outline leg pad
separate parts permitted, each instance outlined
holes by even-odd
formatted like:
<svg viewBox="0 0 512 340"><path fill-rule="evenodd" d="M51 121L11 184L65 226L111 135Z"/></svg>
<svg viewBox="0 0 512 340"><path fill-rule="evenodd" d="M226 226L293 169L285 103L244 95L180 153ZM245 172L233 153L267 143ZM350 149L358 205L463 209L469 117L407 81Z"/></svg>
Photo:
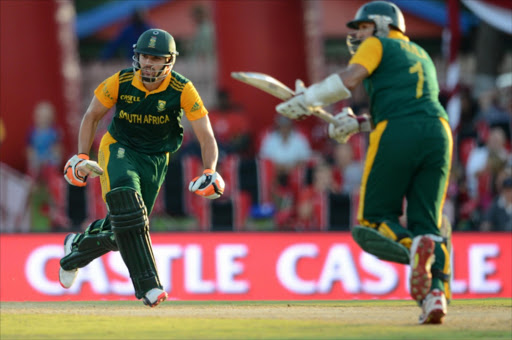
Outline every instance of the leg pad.
<svg viewBox="0 0 512 340"><path fill-rule="evenodd" d="M72 252L60 260L61 267L65 270L72 270L78 268L83 268L95 259L111 251L117 251L118 249L113 233L109 230L103 230L105 224L108 224L108 219L104 220L98 220L94 222L89 226L84 234L79 235L75 240L72 248Z"/></svg>
<svg viewBox="0 0 512 340"><path fill-rule="evenodd" d="M377 257L382 260L405 264L409 264L409 250L401 244L389 238L384 236L374 229L369 227L354 226L352 230L352 235L354 239L363 250Z"/></svg>
<svg viewBox="0 0 512 340"><path fill-rule="evenodd" d="M106 201L109 208L112 229L122 257L129 271L135 290L135 294L138 299L141 299L145 293L154 288L163 288L159 280L150 237L149 232L149 222L146 208L143 200L139 193L132 188L122 187L111 190L106 196Z"/></svg>

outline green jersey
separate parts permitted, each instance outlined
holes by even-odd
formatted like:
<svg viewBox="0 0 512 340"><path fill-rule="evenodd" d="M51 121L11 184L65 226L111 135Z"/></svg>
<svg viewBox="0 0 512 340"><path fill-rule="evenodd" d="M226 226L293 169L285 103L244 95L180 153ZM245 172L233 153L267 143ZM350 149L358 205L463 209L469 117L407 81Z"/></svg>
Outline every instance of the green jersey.
<svg viewBox="0 0 512 340"><path fill-rule="evenodd" d="M382 44L382 58L380 63L373 73L367 78L363 82L370 99L370 109L374 124L390 119L412 117L424 117L428 116L441 117L448 120L448 116L438 99L439 91L435 66L429 56L423 48L413 42L397 39L378 37Z"/></svg>
<svg viewBox="0 0 512 340"><path fill-rule="evenodd" d="M199 119L207 113L197 92L190 81L175 71L171 71L170 74L156 90L152 91L145 89L139 77L134 76L133 69L129 68L121 71L103 82L95 91L96 96L106 107L112 107L115 103L115 113L107 130L115 140L121 144L143 153L151 154L176 151L181 145L183 138L183 129L181 121L185 109L190 120Z"/></svg>

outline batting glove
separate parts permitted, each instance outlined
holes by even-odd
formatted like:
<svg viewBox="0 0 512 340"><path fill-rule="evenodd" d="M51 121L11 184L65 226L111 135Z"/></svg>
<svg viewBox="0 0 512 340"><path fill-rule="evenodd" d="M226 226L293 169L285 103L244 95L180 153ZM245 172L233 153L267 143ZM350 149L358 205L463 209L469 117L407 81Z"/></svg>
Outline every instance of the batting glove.
<svg viewBox="0 0 512 340"><path fill-rule="evenodd" d="M313 110L306 105L304 92L306 88L302 80L298 79L295 85L295 96L288 100L276 106L277 112L286 117L290 119L299 119L312 114Z"/></svg>
<svg viewBox="0 0 512 340"><path fill-rule="evenodd" d="M68 183L75 186L82 187L86 186L87 177L95 177L103 174L103 169L95 161L91 161L88 155L82 153L72 157L66 164L64 168L64 177Z"/></svg>
<svg viewBox="0 0 512 340"><path fill-rule="evenodd" d="M189 185L189 191L193 192L200 196L210 199L214 199L218 198L224 193L225 183L220 174L210 169L205 169L202 175L194 178Z"/></svg>
<svg viewBox="0 0 512 340"><path fill-rule="evenodd" d="M328 129L329 137L335 140L340 143L346 143L351 136L356 133L361 132L367 132L371 131L371 127L370 118L368 115L364 114L360 116L355 115L350 107L346 107L338 114L333 117L338 121L334 124L330 123Z"/></svg>

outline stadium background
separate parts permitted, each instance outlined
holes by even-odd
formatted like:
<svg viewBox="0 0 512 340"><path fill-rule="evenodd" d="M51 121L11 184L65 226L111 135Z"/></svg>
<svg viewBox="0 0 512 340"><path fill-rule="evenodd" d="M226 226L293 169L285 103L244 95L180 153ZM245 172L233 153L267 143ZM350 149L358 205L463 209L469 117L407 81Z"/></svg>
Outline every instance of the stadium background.
<svg viewBox="0 0 512 340"><path fill-rule="evenodd" d="M395 284L382 291L366 291L362 283L351 288L334 262L331 280L342 284L342 289L306 294L287 289L278 278L278 256L263 257L262 244L275 244L276 253L293 246L305 252L296 258L295 271L285 274L298 279L299 286L318 279L330 249L341 250L367 281L385 285L387 278L373 271L349 237L357 202L357 191L338 197L327 197L327 203L317 208L323 219L313 230L329 233L306 233L299 229L277 227L271 211L265 213L272 187L264 184L266 164L257 157L257 143L274 123L276 99L230 79L230 71L257 71L270 74L290 85L299 77L309 84L319 80L346 64L350 56L343 42L348 31L344 25L364 1L195 1L173 0L125 1L19 1L0 1L1 84L0 113L2 125L0 207L2 288L0 301L13 300L12 294L19 285L25 285L30 294L22 298L38 300L67 299L123 299L127 290L111 288L122 284L125 273L116 272L105 260L97 260L93 270L103 270L106 281L84 280L71 295L63 291L51 292L64 231L82 229L91 220L106 213L98 196L99 185L91 181L86 189L67 187L63 198L71 223L68 227L53 227L44 212L36 181L28 175L25 150L36 104L47 99L56 107L56 125L62 131L64 160L74 153L79 122L95 86L106 77L129 64L130 60L120 52L109 58L102 58L101 51L122 31L135 11L144 11L147 21L170 32L176 38L180 54L175 69L193 81L211 112L218 106L217 92L222 88L239 105L253 142L244 156L232 155L221 158L220 171L226 178L230 192L219 203L194 200L184 189L198 167L197 159L180 155L169 174L180 181L167 182L152 218L152 230L166 232L154 234L156 249L174 248L175 260L184 266L166 273L169 284L189 271L197 290L188 290L186 284L174 283L174 297L182 299L335 299L340 296L347 298L407 298L403 268L396 268ZM405 15L408 36L426 47L436 63L443 99L449 111L455 134L464 122L457 102L460 90L468 87L474 96L494 88L497 80L504 81L505 90L511 92L506 76L512 73L511 23L489 22L464 1L397 1ZM478 206L455 204L456 248L455 277L465 288L455 292L455 297L511 297L510 255L511 233L482 232L477 224L471 223ZM198 5L208 12L215 32L215 53L202 60L193 54L191 44L197 30L191 14ZM235 264L228 276L234 285L258 285L260 273L267 273L276 280L269 292L248 290L235 294L221 291L218 276L223 262ZM325 149L325 128L320 121L310 119L297 124L319 153ZM234 245L232 258L201 263L203 251L213 257L225 244ZM456 145L455 162L462 162L479 142L476 136L468 142ZM509 2L500 0L472 1L498 10L506 14L512 10ZM358 158L364 157L365 138L355 138L352 145ZM50 291L39 291L29 283L35 279L46 278ZM276 233L213 233L216 231L272 231ZM33 265L34 252L46 260ZM301 169L296 176L307 177L308 169ZM506 145L510 153L510 119ZM355 100L364 100L364 95L356 91ZM290 239L282 244L273 239L280 237ZM250 173L255 182L242 182ZM195 233L174 235L177 230ZM120 261L113 254L110 264ZM333 113L341 106L330 107ZM31 235L27 232L46 232Z"/></svg>

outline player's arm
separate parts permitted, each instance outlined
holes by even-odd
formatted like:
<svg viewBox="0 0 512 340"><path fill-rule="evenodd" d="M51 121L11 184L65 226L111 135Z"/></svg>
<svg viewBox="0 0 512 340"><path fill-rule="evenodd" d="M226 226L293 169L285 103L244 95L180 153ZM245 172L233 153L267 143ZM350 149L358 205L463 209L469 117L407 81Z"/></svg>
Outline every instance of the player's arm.
<svg viewBox="0 0 512 340"><path fill-rule="evenodd" d="M206 115L196 120L191 121L191 125L200 145L204 170L202 175L194 178L189 185L189 190L197 194L206 198L213 199L220 197L224 193L225 184L220 174L216 172L216 168L218 157L218 148L208 116Z"/></svg>
<svg viewBox="0 0 512 340"><path fill-rule="evenodd" d="M200 97L192 83L188 82L185 86L182 95L181 104L186 116L190 122L195 135L200 145L203 165L204 169L203 174L192 179L189 185L189 190L203 197L211 199L215 199L219 197L223 194L225 185L224 181L216 169L218 157L218 148L211 124L208 116L208 112L204 106Z"/></svg>
<svg viewBox="0 0 512 340"><path fill-rule="evenodd" d="M89 154L94 138L99 121L105 116L109 109L105 106L94 96L83 118L80 126L78 142L78 154L73 156L66 164L64 168L64 178L72 185L81 187L86 185L87 177L95 177L103 174L103 169L94 161L89 159Z"/></svg>
<svg viewBox="0 0 512 340"><path fill-rule="evenodd" d="M366 114L360 115L358 116L354 115L350 107L345 107L341 112L335 115L336 124L329 124L328 131L330 137L340 143L346 143L353 134L360 132L367 132L371 131L370 117ZM352 63L345 69L339 75L343 82L350 91L353 91L369 74L368 70L360 64L356 63Z"/></svg>
<svg viewBox="0 0 512 340"><path fill-rule="evenodd" d="M338 74L348 89L352 91L366 78L372 74L378 67L382 59L383 50L381 41L378 38L370 37L363 42L349 62L348 67ZM370 120L370 116L366 114L355 116L352 112L350 108L344 108L342 112L338 113L335 117L337 121L336 124L329 124L329 136L340 143L346 143L353 134L360 132L368 132L372 129Z"/></svg>
<svg viewBox="0 0 512 340"><path fill-rule="evenodd" d="M119 72L104 80L94 91L94 95L82 120L79 133L78 148L79 154L89 154L94 138L98 124L100 121L116 103L119 89Z"/></svg>
<svg viewBox="0 0 512 340"><path fill-rule="evenodd" d="M281 114L292 119L297 119L312 114L315 108L319 106L323 107L351 97L351 92L356 87L378 67L382 58L383 49L382 44L378 38L374 37L370 37L364 41L350 61L348 67L340 73L334 73L323 80L308 87L296 86L296 95L292 98L278 105L275 109ZM296 83L303 83L299 81Z"/></svg>
<svg viewBox="0 0 512 340"><path fill-rule="evenodd" d="M80 126L78 144L78 154L84 154L89 155L90 150L94 139L98 124L103 117L107 114L110 108L109 108L104 105L94 96L83 118Z"/></svg>
<svg viewBox="0 0 512 340"><path fill-rule="evenodd" d="M357 63L353 63L348 65L348 67L338 74L339 76L346 87L351 91L353 91L369 74L368 70L363 66Z"/></svg>
<svg viewBox="0 0 512 340"><path fill-rule="evenodd" d="M218 149L211 124L207 114L201 118L190 122L193 130L199 142L201 150L203 166L206 169L216 170L216 166L218 158Z"/></svg>
<svg viewBox="0 0 512 340"><path fill-rule="evenodd" d="M119 73L117 73L98 86L86 112L83 117L80 127L78 141L78 154L73 156L66 164L64 168L64 176L67 182L72 185L82 187L86 185L87 176L93 177L98 176L103 174L103 170L96 162L89 159L89 154L94 138L99 121L106 115L109 110L115 103L117 98L119 81Z"/></svg>

